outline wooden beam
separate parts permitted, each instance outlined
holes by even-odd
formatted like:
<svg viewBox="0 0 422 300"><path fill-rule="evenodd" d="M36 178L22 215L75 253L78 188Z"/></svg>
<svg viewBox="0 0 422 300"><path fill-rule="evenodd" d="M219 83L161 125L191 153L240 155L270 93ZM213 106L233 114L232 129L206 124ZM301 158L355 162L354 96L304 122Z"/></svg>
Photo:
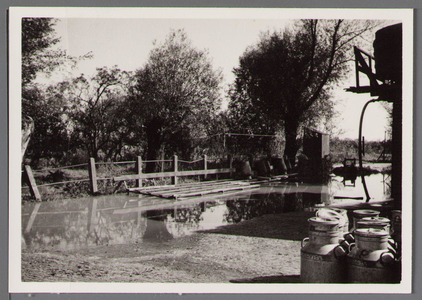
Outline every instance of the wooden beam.
<svg viewBox="0 0 422 300"><path fill-rule="evenodd" d="M254 185L242 186L236 186L224 188L218 188L210 190L206 190L188 193L176 194L173 195L174 198L187 197L197 196L201 196L211 194L237 190L244 190L249 189L258 188L261 186L258 184Z"/></svg>
<svg viewBox="0 0 422 300"><path fill-rule="evenodd" d="M31 168L29 165L25 165L24 167L26 176L27 177L30 189L30 192L33 198L34 197L36 201L41 201L41 195L38 189L33 173Z"/></svg>
<svg viewBox="0 0 422 300"><path fill-rule="evenodd" d="M207 188L219 186L231 186L235 184L239 185L243 184L244 185L248 185L248 183L236 182L216 182L218 183L208 184L210 183L199 184L188 186L172 186L172 188L164 189L166 188L145 189L138 189L137 191L143 194L152 194L156 192L158 192L162 194L169 194L182 190L186 191L197 190L205 189Z"/></svg>
<svg viewBox="0 0 422 300"><path fill-rule="evenodd" d="M207 160L207 155L203 155L203 170L206 171L207 171L208 167ZM204 180L207 179L207 174L204 174Z"/></svg>
<svg viewBox="0 0 422 300"><path fill-rule="evenodd" d="M173 167L174 173L173 171L174 175L172 177L172 183L173 185L177 185L178 183L178 179L177 175L178 171L178 157L179 156L175 155L173 157Z"/></svg>
<svg viewBox="0 0 422 300"><path fill-rule="evenodd" d="M142 175L142 160L141 156L138 156L137 159L136 163L136 167L138 175ZM138 187L142 187L143 183L141 178L140 178L136 180L136 186Z"/></svg>
<svg viewBox="0 0 422 300"><path fill-rule="evenodd" d="M90 181L91 189L91 193L94 194L94 195L98 193L97 178L96 168L95 163L95 159L91 157L89 161L89 166L88 166Z"/></svg>

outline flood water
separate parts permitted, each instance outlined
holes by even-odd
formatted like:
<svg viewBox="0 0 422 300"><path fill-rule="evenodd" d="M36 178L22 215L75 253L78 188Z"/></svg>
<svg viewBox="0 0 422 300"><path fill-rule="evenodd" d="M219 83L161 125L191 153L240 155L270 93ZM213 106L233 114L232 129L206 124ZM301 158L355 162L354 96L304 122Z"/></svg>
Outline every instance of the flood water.
<svg viewBox="0 0 422 300"><path fill-rule="evenodd" d="M293 183L267 183L256 189L235 193L214 195L209 197L198 197L187 200L177 201L148 196L132 194L128 195L113 195L37 203L25 203L22 207L22 249L43 250L69 250L106 245L120 244L165 242L176 238L192 234L199 230L207 230L228 224L237 223L267 214L275 214L311 210L324 205L340 205L364 202L365 196L360 177L353 182L349 180L344 181L342 177L333 177L328 185L316 185ZM372 202L390 198L390 176L379 173L365 177ZM350 199L350 197L362 197L362 199Z"/></svg>

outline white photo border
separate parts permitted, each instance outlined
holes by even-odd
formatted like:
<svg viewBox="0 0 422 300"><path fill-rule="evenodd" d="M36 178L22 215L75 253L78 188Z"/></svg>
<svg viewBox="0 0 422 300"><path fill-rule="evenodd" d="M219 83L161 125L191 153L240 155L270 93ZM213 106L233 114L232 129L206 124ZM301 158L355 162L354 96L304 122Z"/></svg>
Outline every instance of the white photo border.
<svg viewBox="0 0 422 300"><path fill-rule="evenodd" d="M411 293L412 271L412 223L413 139L413 9L325 9L259 8L95 8L11 7L9 11L9 293L99 293L166 293L246 293L250 294L315 293ZM403 24L403 141L402 145L403 155L403 184L402 193L403 205L402 209L403 241L402 282L398 284L339 284L331 285L319 284L221 284L153 283L84 283L80 282L58 283L47 283L21 282L21 169L20 148L21 138L21 21L22 17L87 18L122 18L193 19L303 19L307 18L322 19L332 18L358 19L401 20Z"/></svg>

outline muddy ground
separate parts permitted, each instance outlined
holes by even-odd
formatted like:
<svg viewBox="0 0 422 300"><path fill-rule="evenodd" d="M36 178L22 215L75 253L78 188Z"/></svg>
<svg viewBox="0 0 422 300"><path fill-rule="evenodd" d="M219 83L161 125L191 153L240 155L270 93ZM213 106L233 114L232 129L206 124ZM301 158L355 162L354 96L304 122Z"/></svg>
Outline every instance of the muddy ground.
<svg viewBox="0 0 422 300"><path fill-rule="evenodd" d="M164 242L145 242L126 245L105 246L71 251L55 251L33 252L26 249L22 254L22 280L30 282L127 282L230 283L293 283L300 282L300 250L301 240L307 236L308 226L307 219L315 214L311 212L294 212L289 213L266 215L236 224L229 225Z"/></svg>

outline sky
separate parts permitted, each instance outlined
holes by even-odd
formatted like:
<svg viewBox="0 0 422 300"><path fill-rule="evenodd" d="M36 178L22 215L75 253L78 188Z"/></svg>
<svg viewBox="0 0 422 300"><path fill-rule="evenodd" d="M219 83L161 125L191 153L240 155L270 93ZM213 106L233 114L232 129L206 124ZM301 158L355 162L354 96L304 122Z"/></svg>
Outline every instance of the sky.
<svg viewBox="0 0 422 300"><path fill-rule="evenodd" d="M197 49L207 49L215 69L222 69L225 89L234 81L233 68L238 66L239 58L247 48L257 42L261 32L279 30L291 24L292 20L250 19L199 19L123 19L61 18L55 28L57 35L61 37L61 41L58 47L67 50L71 56L80 56L92 51L93 58L79 62L76 69L72 70L72 75L76 76L82 73L88 76L93 75L98 67L111 67L116 65L121 69L127 71L134 71L142 67L146 63L150 50L154 48L153 41L163 42L171 29L184 29L192 43ZM334 92L333 100L338 113L334 121L338 128L334 134L342 138L357 139L359 122L361 111L365 103L371 99L367 94L357 95L343 90L348 87L355 85L354 72L350 72L350 78L345 79ZM374 103L369 105L366 111L363 126L363 134L366 140L383 140L388 124L388 115L384 107L379 103Z"/></svg>

